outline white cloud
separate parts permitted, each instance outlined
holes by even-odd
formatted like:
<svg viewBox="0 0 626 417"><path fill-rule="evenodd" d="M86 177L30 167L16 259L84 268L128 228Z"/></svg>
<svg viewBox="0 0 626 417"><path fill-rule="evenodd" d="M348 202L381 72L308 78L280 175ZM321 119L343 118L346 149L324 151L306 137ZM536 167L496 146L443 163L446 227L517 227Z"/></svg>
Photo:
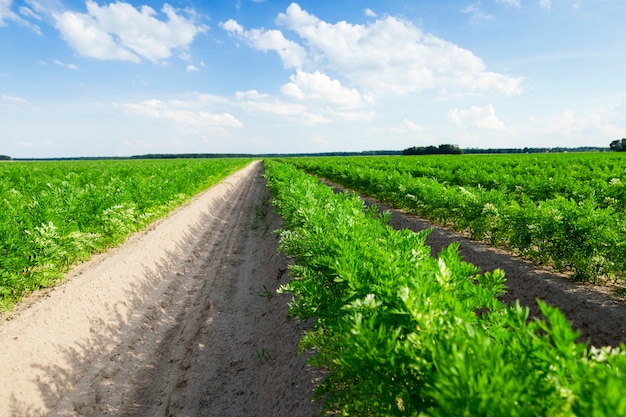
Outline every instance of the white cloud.
<svg viewBox="0 0 626 417"><path fill-rule="evenodd" d="M420 125L416 124L412 122L407 119L403 119L403 122L407 130L415 132L421 132L425 129Z"/></svg>
<svg viewBox="0 0 626 417"><path fill-rule="evenodd" d="M413 122L405 118L404 118L401 126L397 127L393 127L389 129L390 132L396 134L418 133L422 133L424 131L424 127Z"/></svg>
<svg viewBox="0 0 626 417"><path fill-rule="evenodd" d="M368 17L377 17L377 15L372 9L368 8L366 8L364 12L364 14Z"/></svg>
<svg viewBox="0 0 626 417"><path fill-rule="evenodd" d="M12 0L0 0L0 26L4 26L6 25L5 20L12 20L12 16L15 15L11 10L11 8Z"/></svg>
<svg viewBox="0 0 626 417"><path fill-rule="evenodd" d="M153 61L165 60L171 56L173 49L186 50L197 35L206 31L207 27L195 24L192 18L187 18L178 13L174 8L165 3L161 10L168 20L162 21L157 18L157 12L147 5L137 9L129 3L119 2L101 6L92 1L86 1L87 13L66 12L52 14L63 39L80 55L103 60L120 60L136 62L143 58Z"/></svg>
<svg viewBox="0 0 626 417"><path fill-rule="evenodd" d="M286 39L281 31L276 30L253 29L248 31L235 21L231 19L220 24L221 27L232 35L244 41L250 46L257 50L265 52L270 51L275 51L280 57L283 63L286 68L302 68L307 54L304 48L295 42Z"/></svg>
<svg viewBox="0 0 626 417"><path fill-rule="evenodd" d="M220 23L220 27L221 27L228 32L232 34L241 35L243 35L245 31L244 30L243 26L242 26L234 20L233 19L229 19L228 21Z"/></svg>
<svg viewBox="0 0 626 417"><path fill-rule="evenodd" d="M339 106L343 108L353 108L361 106L363 103L361 96L357 90L344 87L338 80L334 80L318 71L311 73L298 70L296 74L290 77L291 82L286 84L281 87L281 91L288 96L300 100L312 100L320 102L325 102Z"/></svg>
<svg viewBox="0 0 626 417"><path fill-rule="evenodd" d="M480 2L472 4L465 7L462 11L462 13L470 15L470 23L478 23L485 20L490 20L495 16L483 12L480 6Z"/></svg>
<svg viewBox="0 0 626 417"><path fill-rule="evenodd" d="M482 60L469 51L435 36L424 33L410 22L400 18L386 16L363 25L353 24L343 21L336 23L325 22L292 3L285 12L279 14L276 22L300 37L297 41L289 39L279 30L254 29L248 30L233 19L219 24L229 34L257 50L278 52L286 68L294 68L303 73L336 73L361 90L364 97L373 98L388 95L402 95L424 90L449 91L456 93L476 93L493 92L507 94L518 94L522 91L520 78L488 71ZM293 81L283 89L294 97L300 94Z"/></svg>
<svg viewBox="0 0 626 417"><path fill-rule="evenodd" d="M34 32L40 35L42 34L40 27L36 25L21 17L13 11L11 9L13 0L0 0L0 27L7 26L9 21L14 22L23 27L27 27ZM27 9L24 7L19 8L23 14L27 14L27 11L22 11L22 9ZM35 17L33 16L26 16L29 17Z"/></svg>
<svg viewBox="0 0 626 417"><path fill-rule="evenodd" d="M207 97L199 95L188 100L177 100L165 101L154 99L144 101L136 103L124 103L120 107L129 113L141 116L167 121L175 125L182 133L189 134L204 134L208 132L216 132L223 135L227 135L227 128L242 128L243 124L234 116L228 112L220 113L214 113L206 110Z"/></svg>
<svg viewBox="0 0 626 417"><path fill-rule="evenodd" d="M236 96L239 106L249 113L257 113L259 112L272 115L284 117L291 121L300 124L311 125L331 123L331 120L322 115L309 112L305 105L282 100L271 96L267 94L262 94L255 90L251 90L243 92L236 92Z"/></svg>
<svg viewBox="0 0 626 417"><path fill-rule="evenodd" d="M195 72L199 72L199 68L191 64L186 67L186 71L189 73Z"/></svg>
<svg viewBox="0 0 626 417"><path fill-rule="evenodd" d="M20 14L28 18L29 18L41 21L42 17L31 9L25 6L21 6L19 9Z"/></svg>
<svg viewBox="0 0 626 417"><path fill-rule="evenodd" d="M28 102L26 99L14 96L4 95L5 94L1 95L0 96L0 101L4 102L5 103L20 104L24 104Z"/></svg>
<svg viewBox="0 0 626 417"><path fill-rule="evenodd" d="M73 70L77 70L78 68L76 65L72 64L66 64L59 60L55 60L52 62L56 65L69 69Z"/></svg>
<svg viewBox="0 0 626 417"><path fill-rule="evenodd" d="M521 79L498 73L488 72L482 60L469 51L435 36L424 33L410 22L399 18L388 16L364 25L351 24L343 21L334 24L323 21L301 9L297 4L293 3L277 19L278 23L293 31L302 39L307 49L298 49L308 54L306 62L315 63L316 67L325 67L346 77L352 84L380 95L395 94L400 95L428 89L438 90L444 88L468 92L480 92L493 91L508 94L521 93Z"/></svg>
<svg viewBox="0 0 626 417"><path fill-rule="evenodd" d="M0 97L0 108L8 108L17 109L28 103L28 100L24 99L24 98L2 94Z"/></svg>
<svg viewBox="0 0 626 417"><path fill-rule="evenodd" d="M559 113L551 116L541 118L532 116L530 119L531 127L534 133L548 137L561 137L568 140L579 141L582 143L589 142L589 138L597 138L599 134L606 139L606 147L613 139L620 139L626 136L626 97L624 97L621 102L606 106L595 108L576 111L570 109L566 109Z"/></svg>
<svg viewBox="0 0 626 417"><path fill-rule="evenodd" d="M319 96L320 91L330 86L324 84L331 80L322 74L306 74L300 73L291 79L297 82L287 84L282 88L285 98L279 98L253 90L242 92L237 92L235 96L237 100L236 104L249 114L260 113L276 116L283 117L288 121L297 125L313 125L326 124L341 121L371 121L375 116L375 112L364 110L354 110L350 108L354 103L352 97L341 95L346 93L347 89L334 96L335 103ZM320 85L315 85L320 79L323 87L319 89ZM337 84L331 84L330 89L337 88ZM298 85L302 86L303 92Z"/></svg>
<svg viewBox="0 0 626 417"><path fill-rule="evenodd" d="M491 104L484 107L473 106L468 109L450 109L448 113L449 120L459 128L477 128L483 130L503 130L507 128L502 121L496 116L494 107Z"/></svg>

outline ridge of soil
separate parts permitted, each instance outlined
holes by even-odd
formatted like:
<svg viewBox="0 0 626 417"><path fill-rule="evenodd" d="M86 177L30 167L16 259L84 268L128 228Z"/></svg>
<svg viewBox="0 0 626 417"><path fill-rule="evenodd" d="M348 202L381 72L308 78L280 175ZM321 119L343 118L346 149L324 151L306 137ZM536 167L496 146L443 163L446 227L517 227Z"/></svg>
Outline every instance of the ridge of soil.
<svg viewBox="0 0 626 417"><path fill-rule="evenodd" d="M261 176L262 164L257 161L213 187L150 228L131 237L126 243L75 268L61 285L41 293L4 318L0 326L0 416L313 416L321 412L321 404L312 402L317 375L306 363L306 355L298 355L299 339L306 326L287 318L288 295L275 295L276 288L288 281L287 260L277 252L278 238L273 232L282 221L269 204L270 195Z"/></svg>

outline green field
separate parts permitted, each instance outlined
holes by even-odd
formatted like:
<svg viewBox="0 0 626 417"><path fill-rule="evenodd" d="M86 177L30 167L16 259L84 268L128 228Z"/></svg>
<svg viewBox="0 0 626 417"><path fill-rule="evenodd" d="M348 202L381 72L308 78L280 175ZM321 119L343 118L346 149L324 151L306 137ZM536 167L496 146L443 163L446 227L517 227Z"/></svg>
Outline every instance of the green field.
<svg viewBox="0 0 626 417"><path fill-rule="evenodd" d="M166 214L192 196L204 190L249 163L250 159L177 159L169 160L28 162L8 162L0 164L0 310L10 309L24 294L36 289L49 286L60 280L72 264L89 258L92 253L102 251L123 241L127 236Z"/></svg>
<svg viewBox="0 0 626 417"><path fill-rule="evenodd" d="M434 258L424 242L428 232L397 231L386 225L386 216L368 207L354 194L333 192L331 188L294 167L291 161L266 161L268 185L275 196L274 204L285 221L280 231L282 251L295 262L290 269L293 280L281 290L294 294L289 312L302 320L314 320L313 328L303 337L302 348L312 350L310 363L325 370L325 377L317 392L333 415L392 416L493 416L522 417L547 416L626 416L626 397L622 394L626 381L626 347L597 349L576 341L578 336L558 309L539 302L545 320L528 320L528 309L517 304L505 305L496 298L506 289L503 271L482 274L475 266L462 261L454 244ZM354 161L330 159L314 161L303 160L302 165L326 164L340 169L342 163L355 168ZM358 159L359 171L365 174L379 159ZM384 159L395 163L420 164L418 159ZM376 178L383 188L385 175L392 176L387 169Z"/></svg>
<svg viewBox="0 0 626 417"><path fill-rule="evenodd" d="M591 153L565 154L425 156L407 157L300 158L287 160L297 167L441 224L469 234L472 238L508 248L539 264L545 264L570 273L576 280L596 282L601 279L623 280L626 276L626 153Z"/></svg>

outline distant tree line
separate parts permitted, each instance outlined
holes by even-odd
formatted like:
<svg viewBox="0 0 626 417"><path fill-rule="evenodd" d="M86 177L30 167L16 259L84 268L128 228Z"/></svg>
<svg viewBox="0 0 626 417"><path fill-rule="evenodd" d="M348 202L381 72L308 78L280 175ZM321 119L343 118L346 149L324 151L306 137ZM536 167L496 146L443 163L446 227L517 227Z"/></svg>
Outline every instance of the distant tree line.
<svg viewBox="0 0 626 417"><path fill-rule="evenodd" d="M565 147L546 147L538 148L534 147L514 148L469 148L463 149L465 154L510 154L533 153L554 153L577 152L605 152L609 150L609 148L584 146L585 147L577 147L573 148Z"/></svg>
<svg viewBox="0 0 626 417"><path fill-rule="evenodd" d="M563 147L541 148L466 148L462 149L455 145L447 144L436 146L416 146L402 150L379 150L347 152L292 153L268 153L260 154L238 153L215 153L151 154L127 156L73 157L41 158L14 158L4 155L0 155L0 160L31 161L40 161L89 160L108 160L115 159L119 160L138 159L165 159L188 158L268 158L301 157L348 156L377 156L410 155L461 154L498 154L521 153L548 153L571 152L591 152L626 151L626 139L611 141L610 148L594 147L583 147L571 148Z"/></svg>
<svg viewBox="0 0 626 417"><path fill-rule="evenodd" d="M237 153L191 153L171 154L167 153L159 154L150 154L127 156L74 157L38 158L17 158L14 160L23 161L57 161L80 160L122 160L145 159L185 159L208 158L272 158L295 157L313 157L336 156L365 156L402 155L402 151L398 150L371 150L373 151L350 152L332 152L310 153L267 153L259 154Z"/></svg>
<svg viewBox="0 0 626 417"><path fill-rule="evenodd" d="M610 149L614 151L622 152L626 152L626 138L624 138L620 140L615 140L610 143Z"/></svg>
<svg viewBox="0 0 626 417"><path fill-rule="evenodd" d="M424 155L447 154L462 154L463 150L458 147L459 146L448 144L442 144L438 146L416 146L408 148L403 150L402 155Z"/></svg>
<svg viewBox="0 0 626 417"><path fill-rule="evenodd" d="M185 158L257 158L288 157L313 157L336 156L366 156L401 155L402 151L392 150L371 150L373 151L350 152L330 152L308 153L270 153L256 154L234 153L225 153L221 154L213 153L196 153L174 154L154 154L138 155L130 157L132 159L162 159Z"/></svg>

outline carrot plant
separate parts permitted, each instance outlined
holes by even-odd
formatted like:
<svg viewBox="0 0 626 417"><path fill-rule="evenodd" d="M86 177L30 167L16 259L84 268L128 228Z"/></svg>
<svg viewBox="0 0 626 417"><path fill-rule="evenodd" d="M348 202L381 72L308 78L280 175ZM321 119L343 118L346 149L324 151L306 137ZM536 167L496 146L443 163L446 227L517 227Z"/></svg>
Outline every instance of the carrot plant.
<svg viewBox="0 0 626 417"><path fill-rule="evenodd" d="M0 164L0 309L5 310L11 307L27 292L55 284L74 262L87 259L92 253L102 251L123 241L128 235L168 212L191 196L210 186L250 161L241 159L199 160L83 161L10 163Z"/></svg>
<svg viewBox="0 0 626 417"><path fill-rule="evenodd" d="M280 290L292 294L289 313L303 320L315 319L315 326L305 334L300 347L313 350L312 364L328 371L316 394L325 399L325 411L340 415L391 416L626 416L626 352L624 347L595 349L577 341L578 336L558 309L539 303L545 318L529 321L527 308L502 303L496 298L506 290L504 272L483 273L459 257L457 245L451 245L433 258L424 242L428 232L395 231L386 224L387 217L364 205L358 197L350 193L334 194L331 189L289 164L270 160L265 162L268 185L275 197L274 204L285 221L280 230L281 250L293 258L292 280Z"/></svg>
<svg viewBox="0 0 626 417"><path fill-rule="evenodd" d="M331 180L444 225L448 225L489 243L508 247L536 263L551 265L562 271L570 271L575 279L583 281L596 281L601 277L618 280L626 278L626 160L623 155L609 154L564 155L455 156L352 158L305 158L288 160L293 164L311 173Z"/></svg>

